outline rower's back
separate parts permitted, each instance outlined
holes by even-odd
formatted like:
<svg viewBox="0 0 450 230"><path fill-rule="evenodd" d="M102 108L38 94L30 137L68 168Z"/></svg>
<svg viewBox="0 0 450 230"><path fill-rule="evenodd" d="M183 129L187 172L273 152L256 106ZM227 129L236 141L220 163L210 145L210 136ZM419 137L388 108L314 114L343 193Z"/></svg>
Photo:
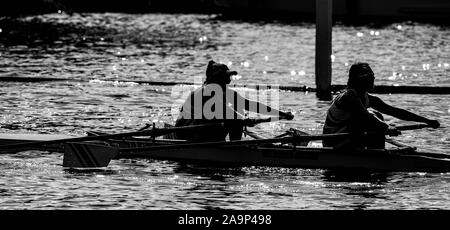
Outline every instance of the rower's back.
<svg viewBox="0 0 450 230"><path fill-rule="evenodd" d="M349 71L349 77L346 90L335 97L332 104L328 110L323 130L323 134L351 133L351 137L345 137L337 139L323 140L323 146L339 148L384 148L384 130L378 130L374 124L374 120L384 121L380 113L373 111L367 111L371 107L370 102L371 97L367 92L374 88L374 76L373 72L367 63L357 63L352 65ZM375 117L377 119L371 119Z"/></svg>
<svg viewBox="0 0 450 230"><path fill-rule="evenodd" d="M348 89L336 96L327 112L325 123L323 129L323 134L351 133L353 133L358 123L356 115L352 108L352 101L359 100L356 92L352 89ZM323 146L328 147L334 147L338 148L345 147L350 147L353 138L348 137L344 137L341 139L323 139ZM368 105L368 99L364 105L367 109Z"/></svg>
<svg viewBox="0 0 450 230"><path fill-rule="evenodd" d="M207 119L210 117L205 116L204 109L205 103L213 96L205 96L205 89L209 85L204 85L197 89L190 94L181 108L180 113L176 121L175 126L177 127L218 123L223 121L219 119ZM223 127L219 125L217 126L210 126L193 130L180 131L176 133L177 139L180 139L197 142L200 141L225 141L226 133Z"/></svg>
<svg viewBox="0 0 450 230"><path fill-rule="evenodd" d="M234 99L237 98L237 93L227 87L231 80L231 76L237 75L237 71L231 71L225 64L217 63L212 60L208 62L208 65L206 71L206 80L202 86L191 93L181 108L180 113L175 125L176 127L207 124L216 123L223 123L228 118L227 116L230 111L227 105L228 102L234 102ZM224 141L230 130L225 128L224 125L219 125L215 126L210 126L200 129L189 131L178 132L177 136L181 139L192 141ZM231 132L236 134L236 131Z"/></svg>

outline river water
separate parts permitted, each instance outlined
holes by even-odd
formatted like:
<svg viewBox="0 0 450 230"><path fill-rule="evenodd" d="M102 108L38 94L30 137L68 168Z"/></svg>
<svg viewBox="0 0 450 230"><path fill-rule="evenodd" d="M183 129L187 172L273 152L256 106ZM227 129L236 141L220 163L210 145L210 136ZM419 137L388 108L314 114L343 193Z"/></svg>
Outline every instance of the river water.
<svg viewBox="0 0 450 230"><path fill-rule="evenodd" d="M255 21L223 20L214 15L154 14L68 14L61 13L0 20L0 76L15 77L62 78L66 81L32 82L2 82L0 86L0 133L40 133L82 135L87 131L119 132L136 130L146 123L172 123L173 87L109 82L103 80L132 80L189 82L204 76L207 62L212 59L225 63L240 73L234 83L310 86L314 88L314 63L315 25L308 23L290 23L278 21ZM67 171L62 168L62 154L35 151L0 156L0 209L291 209L450 209L450 173L396 173L365 175L334 175L324 170L293 169L264 167L216 168L165 161L145 160L113 160L107 169L95 171ZM376 76L376 85L409 85L450 86L450 31L448 27L410 22L400 22L391 24L360 26L336 24L333 28L333 81L337 84L345 84L349 66L356 61L370 62ZM379 96L389 103L440 121L443 128L431 130L406 131L397 139L420 149L450 154L449 123L450 125L450 95L434 95L384 94ZM293 121L281 121L259 125L252 130L266 137L276 135L291 127L315 134L320 134L330 102L317 100L313 93L280 91L280 108L292 111L296 116ZM407 124L390 117L385 117L389 123Z"/></svg>

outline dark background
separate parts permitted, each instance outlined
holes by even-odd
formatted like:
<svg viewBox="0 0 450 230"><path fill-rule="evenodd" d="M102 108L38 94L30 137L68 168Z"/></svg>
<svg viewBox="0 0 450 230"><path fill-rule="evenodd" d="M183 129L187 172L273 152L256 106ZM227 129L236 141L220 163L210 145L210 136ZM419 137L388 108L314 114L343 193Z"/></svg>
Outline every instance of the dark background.
<svg viewBox="0 0 450 230"><path fill-rule="evenodd" d="M141 13L185 13L218 14L226 18L249 19L274 19L304 21L315 21L315 0L4 0L0 9L0 16L11 16L15 17L33 14L56 13L60 11L68 14L77 13L102 12ZM413 21L447 25L450 24L450 1L444 0L333 0L333 20L355 24L363 24L369 22Z"/></svg>

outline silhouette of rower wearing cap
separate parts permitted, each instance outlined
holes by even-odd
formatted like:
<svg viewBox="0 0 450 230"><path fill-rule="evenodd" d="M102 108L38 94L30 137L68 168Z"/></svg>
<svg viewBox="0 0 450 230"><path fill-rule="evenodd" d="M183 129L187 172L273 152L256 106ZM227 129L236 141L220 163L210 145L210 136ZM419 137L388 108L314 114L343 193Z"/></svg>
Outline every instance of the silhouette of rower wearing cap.
<svg viewBox="0 0 450 230"><path fill-rule="evenodd" d="M381 113L395 117L402 120L411 121L422 122L427 124L434 128L441 126L437 120L431 120L408 111L387 104L378 97L368 94L368 92L374 88L374 83L375 77L373 72L368 63L357 63L352 65L349 71L349 77L346 90L335 97L331 106L328 110L325 123L323 130L323 134L346 133L353 133L352 137L343 139L324 140L322 145L338 148L376 148L381 149L385 148L385 134L387 129L391 129L391 132L397 132L394 127L390 127L385 123ZM368 110L371 107L372 111Z"/></svg>
<svg viewBox="0 0 450 230"><path fill-rule="evenodd" d="M203 85L191 93L182 106L175 125L176 127L223 122L224 126L213 126L187 131L177 132L177 138L192 141L225 141L227 134L230 140L240 140L242 137L245 115L244 110L267 115L277 115L282 119L293 119L293 114L289 112L281 112L262 103L249 100L243 97L227 86L231 81L231 76L239 74L235 71L232 71L224 64L210 60L206 70L206 79Z"/></svg>

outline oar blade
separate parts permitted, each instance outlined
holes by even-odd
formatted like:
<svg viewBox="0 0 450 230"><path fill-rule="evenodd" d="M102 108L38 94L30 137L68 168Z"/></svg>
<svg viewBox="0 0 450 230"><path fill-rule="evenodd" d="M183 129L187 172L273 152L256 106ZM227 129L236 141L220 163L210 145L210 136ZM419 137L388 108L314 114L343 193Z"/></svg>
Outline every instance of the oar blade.
<svg viewBox="0 0 450 230"><path fill-rule="evenodd" d="M70 168L92 168L107 167L111 160L117 156L119 152L118 148L111 147L98 144L88 143L73 142L69 142L65 144L64 149L63 167Z"/></svg>

